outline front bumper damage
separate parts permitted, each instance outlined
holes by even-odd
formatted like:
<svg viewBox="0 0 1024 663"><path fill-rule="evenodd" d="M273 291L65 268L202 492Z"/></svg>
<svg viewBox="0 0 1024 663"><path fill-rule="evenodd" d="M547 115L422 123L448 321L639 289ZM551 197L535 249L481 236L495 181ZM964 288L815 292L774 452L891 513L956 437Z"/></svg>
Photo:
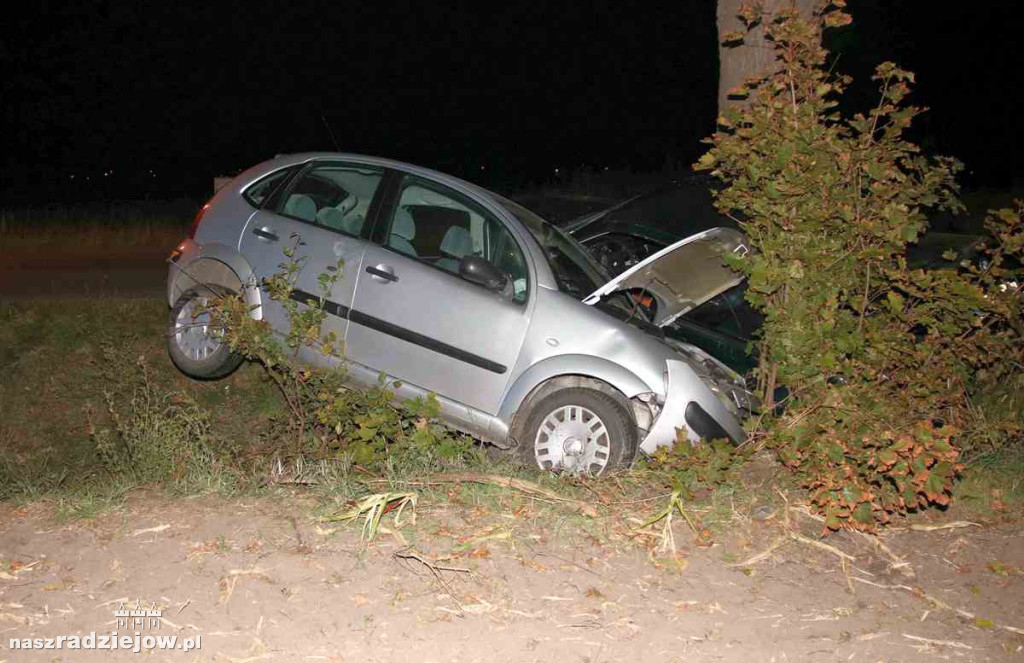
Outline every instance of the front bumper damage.
<svg viewBox="0 0 1024 663"><path fill-rule="evenodd" d="M641 451L649 454L663 446L670 446L676 442L678 429L684 430L688 439L695 444L703 440L726 438L739 445L746 437L740 417L723 403L704 379L702 379L686 361L668 360L666 397L661 410L640 446ZM734 386L725 397L737 401L737 411L743 413L752 408L750 395Z"/></svg>

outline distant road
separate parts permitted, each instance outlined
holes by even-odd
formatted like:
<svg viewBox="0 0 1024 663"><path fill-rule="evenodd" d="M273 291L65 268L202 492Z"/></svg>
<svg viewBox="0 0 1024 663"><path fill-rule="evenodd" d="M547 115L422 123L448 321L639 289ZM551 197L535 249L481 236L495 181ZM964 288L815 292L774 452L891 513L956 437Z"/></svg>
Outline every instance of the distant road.
<svg viewBox="0 0 1024 663"><path fill-rule="evenodd" d="M28 299L131 298L160 298L164 296L167 271L167 250L163 247L128 247L87 249L70 247L50 248L0 248L0 300Z"/></svg>

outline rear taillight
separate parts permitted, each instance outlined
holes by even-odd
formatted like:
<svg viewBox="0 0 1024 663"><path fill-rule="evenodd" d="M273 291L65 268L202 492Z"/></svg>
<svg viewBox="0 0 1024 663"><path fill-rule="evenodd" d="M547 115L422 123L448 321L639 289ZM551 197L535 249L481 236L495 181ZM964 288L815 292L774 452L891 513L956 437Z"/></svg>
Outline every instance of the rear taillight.
<svg viewBox="0 0 1024 663"><path fill-rule="evenodd" d="M188 239L194 239L199 226L203 217L210 206L210 202L207 202L199 209L194 218L190 229L187 236Z"/></svg>

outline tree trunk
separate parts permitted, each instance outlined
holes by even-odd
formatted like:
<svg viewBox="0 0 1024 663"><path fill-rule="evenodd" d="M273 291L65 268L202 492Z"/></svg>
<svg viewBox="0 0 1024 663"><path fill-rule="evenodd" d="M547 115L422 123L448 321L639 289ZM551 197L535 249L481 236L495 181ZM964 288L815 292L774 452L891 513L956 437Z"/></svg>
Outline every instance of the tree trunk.
<svg viewBox="0 0 1024 663"><path fill-rule="evenodd" d="M729 90L743 83L747 77L760 75L771 71L775 65L774 51L770 43L765 43L763 25L759 25L747 34L743 24L737 16L740 6L750 0L717 0L717 24L719 39L719 62L718 111L720 115L728 105L748 103L746 99L729 98ZM802 15L810 17L818 0L762 0L766 14L772 15L780 8L794 5ZM743 45L726 47L721 44L723 35L731 31L740 31L746 35Z"/></svg>

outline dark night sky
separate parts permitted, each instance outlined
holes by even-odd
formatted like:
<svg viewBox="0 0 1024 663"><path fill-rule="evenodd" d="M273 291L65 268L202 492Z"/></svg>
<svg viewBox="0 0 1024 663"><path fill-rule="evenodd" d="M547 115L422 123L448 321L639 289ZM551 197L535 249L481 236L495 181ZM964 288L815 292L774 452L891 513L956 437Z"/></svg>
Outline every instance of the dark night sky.
<svg viewBox="0 0 1024 663"><path fill-rule="evenodd" d="M41 2L5 18L0 53L2 64L3 203L101 197L134 198L203 195L215 174L231 173L280 152L333 148L321 116L327 116L342 149L403 159L449 171L486 184L507 187L549 177L556 166L567 170L579 165L656 170L668 159L692 162L713 125L717 70L713 0L674 0L662 4L505 2L499 10L481 4L335 2L270 3ZM926 0L850 0L856 26L834 37L840 68L864 80L874 63L890 58L919 73L915 102L933 108L917 135L925 145L966 160L976 183L1004 186L1024 173L1017 93L1022 56L1015 42L1022 26L1012 4L985 0L950 9Z"/></svg>

